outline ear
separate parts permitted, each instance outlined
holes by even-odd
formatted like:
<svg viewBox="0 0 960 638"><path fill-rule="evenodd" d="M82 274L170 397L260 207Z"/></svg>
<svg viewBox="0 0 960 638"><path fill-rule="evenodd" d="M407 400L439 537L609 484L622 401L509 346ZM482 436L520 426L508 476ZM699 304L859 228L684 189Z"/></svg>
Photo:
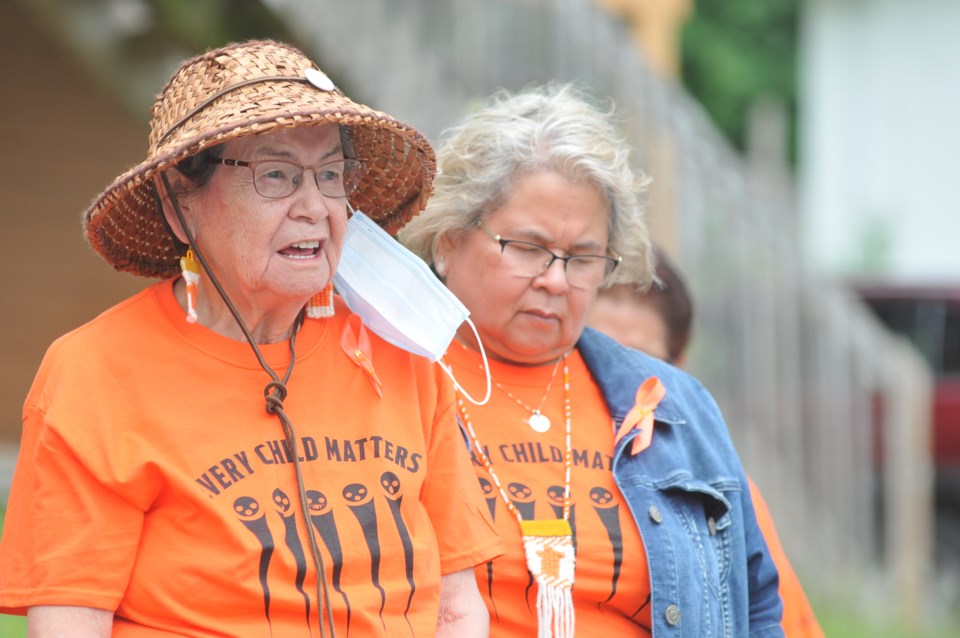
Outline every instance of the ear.
<svg viewBox="0 0 960 638"><path fill-rule="evenodd" d="M437 249L434 256L434 260L433 269L442 280L445 280L448 270L449 264L447 261L447 256L453 254L456 248L459 243L459 239L453 239L448 235L442 235L438 241Z"/></svg>
<svg viewBox="0 0 960 638"><path fill-rule="evenodd" d="M154 186L159 196L162 209L162 213L166 220L169 227L179 241L185 244L189 243L185 232L175 211L174 206L170 199L170 195L162 178L162 172L158 172L153 176ZM173 189L176 190L181 175L176 171L167 171L167 177L170 182ZM181 212L186 208L180 203Z"/></svg>

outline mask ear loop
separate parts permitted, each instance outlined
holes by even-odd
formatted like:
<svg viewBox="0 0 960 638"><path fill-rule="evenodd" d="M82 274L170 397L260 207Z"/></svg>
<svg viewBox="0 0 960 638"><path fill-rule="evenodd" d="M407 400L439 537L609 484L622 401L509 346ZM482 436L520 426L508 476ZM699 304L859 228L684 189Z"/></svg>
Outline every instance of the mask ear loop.
<svg viewBox="0 0 960 638"><path fill-rule="evenodd" d="M468 317L465 320L471 328L475 336L482 359L486 382L486 392L481 402L474 399L456 379L450 367L445 364L441 359L436 362L453 382L455 389L459 392L470 402L475 405L480 406L484 405L488 402L491 395L492 385L488 361L482 341L474 324Z"/></svg>
<svg viewBox="0 0 960 638"><path fill-rule="evenodd" d="M486 382L486 391L483 399L479 402L469 394L457 380L450 367L445 364L441 358L435 361L454 384L455 389L459 391L465 398L473 404L479 406L485 405L489 400L492 390L492 382L488 362L483 345L476 327L470 319L466 318L465 320L471 328L476 338L482 359ZM346 205L351 218L356 210L347 198Z"/></svg>

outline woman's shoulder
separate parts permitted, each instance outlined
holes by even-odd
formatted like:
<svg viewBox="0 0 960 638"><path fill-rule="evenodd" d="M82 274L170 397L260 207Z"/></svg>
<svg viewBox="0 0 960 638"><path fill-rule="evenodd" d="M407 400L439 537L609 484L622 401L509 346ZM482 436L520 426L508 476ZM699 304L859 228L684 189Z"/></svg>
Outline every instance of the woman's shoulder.
<svg viewBox="0 0 960 638"><path fill-rule="evenodd" d="M153 322L157 319L162 306L162 297L165 292L164 288L170 288L170 282L164 281L152 285L106 309L88 321L60 336L51 344L51 349L79 347L84 348L91 344L105 340L115 343L128 333L140 331L145 325Z"/></svg>
<svg viewBox="0 0 960 638"><path fill-rule="evenodd" d="M154 320L159 311L156 287L163 284L155 284L109 308L90 320L55 339L48 347L42 359L27 399L28 405L48 388L74 384L80 387L93 387L102 376L106 366L126 358L132 366L137 355L131 335L144 329L144 324Z"/></svg>
<svg viewBox="0 0 960 638"><path fill-rule="evenodd" d="M150 332L149 325L157 322L160 314L159 287L168 281L150 286L104 311L92 319L60 336L51 343L44 354L35 381L54 376L61 377L65 375L82 377L101 367L105 362L125 357L137 357L136 343L156 343L143 337Z"/></svg>
<svg viewBox="0 0 960 638"><path fill-rule="evenodd" d="M665 394L655 412L657 421L685 425L678 429L686 436L712 438L728 436L727 426L714 397L697 378L687 372L640 351L622 345L603 333L587 328L578 343L578 347L614 418L623 418L635 403L637 390L646 379L657 377L665 388Z"/></svg>
<svg viewBox="0 0 960 638"><path fill-rule="evenodd" d="M582 335L577 345L591 373L603 390L635 393L641 383L651 377L658 377L668 390L667 401L682 400L706 401L713 405L713 399L700 381L692 375L664 361L638 350L623 345L603 333L588 327Z"/></svg>
<svg viewBox="0 0 960 638"><path fill-rule="evenodd" d="M650 454L664 462L655 466L662 468L667 467L705 480L722 476L736 481L740 470L739 461L726 423L714 398L701 382L689 373L639 351L623 346L601 333L592 331L584 334L578 346L584 359L603 395L614 419L622 419L635 404L637 389L646 379L657 377L663 385L666 392L654 412L655 419L660 425L653 437L660 443L651 447Z"/></svg>

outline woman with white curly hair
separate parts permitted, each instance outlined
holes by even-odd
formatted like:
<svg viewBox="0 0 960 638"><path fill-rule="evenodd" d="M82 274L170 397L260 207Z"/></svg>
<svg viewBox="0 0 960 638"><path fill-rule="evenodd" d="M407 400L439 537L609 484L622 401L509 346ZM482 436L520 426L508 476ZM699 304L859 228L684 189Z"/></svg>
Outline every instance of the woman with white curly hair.
<svg viewBox="0 0 960 638"><path fill-rule="evenodd" d="M460 420L490 512L507 548L506 554L474 569L490 614L492 636L570 636L574 635L659 636L781 636L777 573L757 524L744 473L716 403L694 378L658 360L620 345L585 325L599 288L622 282L649 284L652 278L650 241L637 195L646 184L631 171L628 148L617 132L612 109L599 109L585 94L568 85L552 85L513 94L502 91L446 134L438 154L439 174L425 212L404 227L397 237L427 262L470 311L480 339L463 327L445 355L464 392L475 396L484 385L481 346L487 351L494 391L487 405L475 407L460 400Z"/></svg>

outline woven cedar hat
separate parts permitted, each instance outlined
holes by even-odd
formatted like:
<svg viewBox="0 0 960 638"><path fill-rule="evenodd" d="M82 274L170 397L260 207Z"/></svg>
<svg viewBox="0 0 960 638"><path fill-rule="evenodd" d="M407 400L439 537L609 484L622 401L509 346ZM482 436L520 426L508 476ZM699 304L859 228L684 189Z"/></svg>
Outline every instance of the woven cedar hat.
<svg viewBox="0 0 960 638"><path fill-rule="evenodd" d="M295 47L273 41L248 41L212 51L184 62L160 93L152 109L150 145L146 160L119 176L83 214L85 235L92 247L116 269L143 276L167 278L179 273L179 245L165 223L152 178L159 172L208 147L245 136L294 127L335 123L350 128L355 155L366 164L364 175L356 191L349 197L352 204L393 234L423 209L431 192L436 160L431 147L421 133L385 114L350 100Z"/></svg>

